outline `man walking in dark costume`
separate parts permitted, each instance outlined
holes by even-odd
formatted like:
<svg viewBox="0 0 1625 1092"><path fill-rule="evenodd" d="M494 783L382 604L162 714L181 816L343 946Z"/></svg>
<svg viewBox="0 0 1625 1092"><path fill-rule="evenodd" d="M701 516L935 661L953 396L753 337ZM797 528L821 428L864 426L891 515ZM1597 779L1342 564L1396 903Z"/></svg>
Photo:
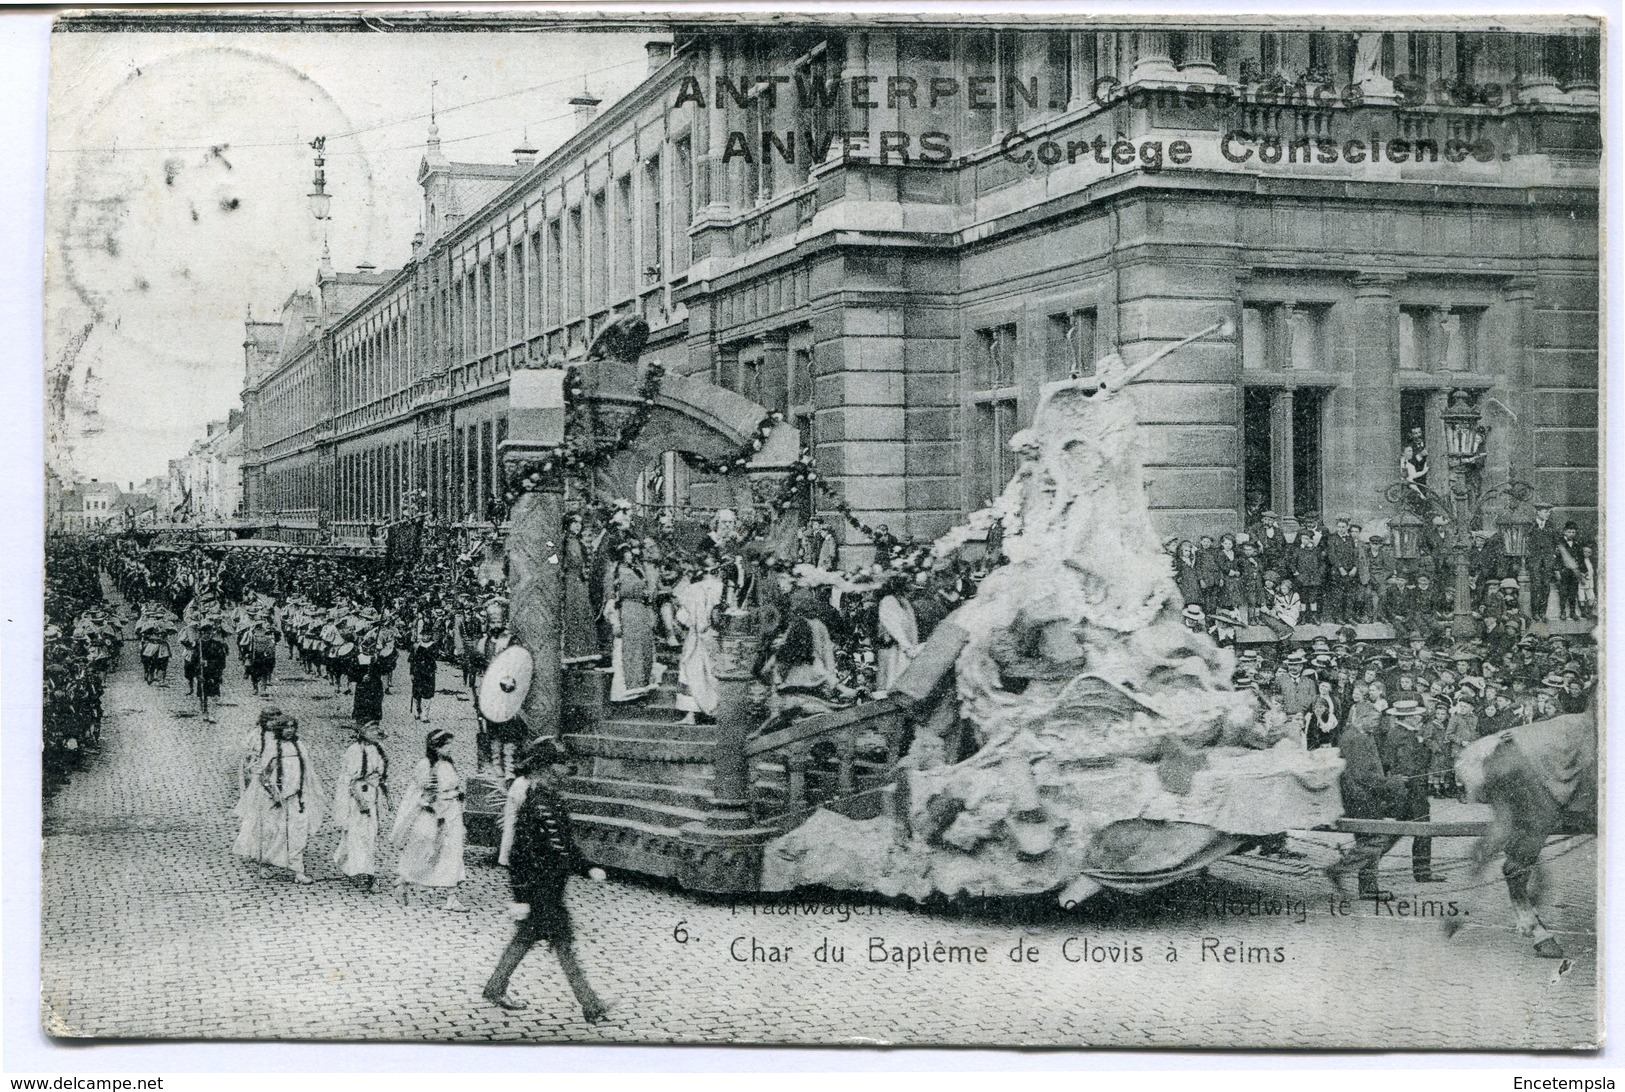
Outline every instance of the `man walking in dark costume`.
<svg viewBox="0 0 1625 1092"><path fill-rule="evenodd" d="M200 627L198 682L198 694L201 717L206 720L211 720L209 698L219 698L228 654L228 649L218 624L211 621Z"/></svg>
<svg viewBox="0 0 1625 1092"><path fill-rule="evenodd" d="M532 946L540 942L550 942L588 1023L602 1021L607 1011L587 980L573 950L573 926L564 895L571 874L583 874L600 881L605 875L601 869L589 868L574 844L567 810L558 791L569 771L568 756L556 741L545 738L536 742L521 756L518 766L528 783L514 817L509 862L513 900L509 913L516 921L515 932L484 989L483 997L508 1011L526 1008L528 1003L507 996L508 981Z"/></svg>

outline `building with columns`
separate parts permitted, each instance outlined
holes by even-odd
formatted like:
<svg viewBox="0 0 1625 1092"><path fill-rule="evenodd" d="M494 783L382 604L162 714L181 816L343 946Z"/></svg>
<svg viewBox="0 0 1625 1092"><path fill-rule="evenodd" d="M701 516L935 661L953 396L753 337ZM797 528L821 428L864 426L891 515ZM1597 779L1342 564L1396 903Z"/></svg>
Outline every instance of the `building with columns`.
<svg viewBox="0 0 1625 1092"><path fill-rule="evenodd" d="M277 321L246 324L244 479L249 514L338 524L390 520L419 489L438 518L484 520L499 489L508 374L516 367L576 362L607 323L636 310L653 328L645 359L783 412L858 518L919 538L934 537L995 496L1015 468L1008 440L1030 420L1044 382L1085 375L1114 351L1130 363L1228 317L1238 333L1185 347L1131 387L1144 425L1149 503L1169 533L1235 530L1260 509L1381 521L1406 437L1419 427L1441 467L1446 444L1440 412L1458 389L1487 426L1485 480L1526 479L1566 517L1594 528L1598 503L1600 36L1582 23L1560 33L995 29L879 24L684 31L651 46L649 78L619 102L580 101L578 132L544 157L522 147L509 165L451 163L432 127L420 171L424 229L397 271L320 272L315 289L292 294ZM699 478L678 459L639 480L640 502L683 502Z"/></svg>

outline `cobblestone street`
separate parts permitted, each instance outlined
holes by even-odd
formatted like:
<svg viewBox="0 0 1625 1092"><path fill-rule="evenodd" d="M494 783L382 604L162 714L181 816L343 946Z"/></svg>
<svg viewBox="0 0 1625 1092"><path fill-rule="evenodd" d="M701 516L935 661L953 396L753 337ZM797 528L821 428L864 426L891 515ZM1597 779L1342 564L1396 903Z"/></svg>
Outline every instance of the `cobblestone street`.
<svg viewBox="0 0 1625 1092"><path fill-rule="evenodd" d="M582 1022L552 954L534 949L513 982L531 1008L511 1015L480 1000L479 990L509 935L505 878L484 848L469 849L468 915L359 892L328 863L337 832L325 826L308 855L315 887L262 878L231 854L236 758L260 708L233 657L217 724L196 717L177 667L167 689L145 687L130 645L107 688L105 746L45 808L42 1021L50 1034L100 1037L1095 1045L1101 1046L1565 1048L1596 1040L1595 841L1554 842L1546 916L1573 961L1540 960L1515 932L1498 868L1479 883L1466 874L1466 840L1439 840L1434 852L1450 882L1413 891L1406 842L1385 860L1385 881L1398 895L1460 905L1463 928L1447 939L1438 918L1388 915L1351 899L1341 914L1318 870L1334 855L1330 835L1294 838L1307 860L1284 866L1238 859L1216 865L1208 879L1139 899L1108 897L1070 914L1039 904L949 915L819 900L727 906L628 879L571 883L582 964L612 1011L597 1027ZM288 662L284 647L271 699L298 718L329 793L349 703ZM421 753L422 727L408 718L404 667L386 704L387 744L397 785ZM444 693L435 701L434 722L457 730L459 765L472 770L474 722L470 703ZM442 664L442 686L458 681Z"/></svg>

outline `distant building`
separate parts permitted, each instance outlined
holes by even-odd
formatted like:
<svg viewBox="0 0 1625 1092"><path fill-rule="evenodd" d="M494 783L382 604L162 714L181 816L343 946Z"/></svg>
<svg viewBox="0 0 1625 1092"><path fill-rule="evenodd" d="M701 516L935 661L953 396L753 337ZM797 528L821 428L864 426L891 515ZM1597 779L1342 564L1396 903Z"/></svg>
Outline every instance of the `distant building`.
<svg viewBox="0 0 1625 1092"><path fill-rule="evenodd" d="M119 528L124 491L115 483L93 479L89 482L66 487L62 492L60 518L62 530L71 533L80 533Z"/></svg>
<svg viewBox="0 0 1625 1092"><path fill-rule="evenodd" d="M185 457L170 460L169 473L162 492L169 504L167 520L178 523L205 524L230 520L242 515L242 412L233 409L227 419L208 422L204 439L194 442Z"/></svg>
<svg viewBox="0 0 1625 1092"><path fill-rule="evenodd" d="M151 503L147 509L150 513L149 520L160 520L167 519L167 515L173 505L169 495L169 479L167 475L152 476L139 485L136 492L146 498Z"/></svg>

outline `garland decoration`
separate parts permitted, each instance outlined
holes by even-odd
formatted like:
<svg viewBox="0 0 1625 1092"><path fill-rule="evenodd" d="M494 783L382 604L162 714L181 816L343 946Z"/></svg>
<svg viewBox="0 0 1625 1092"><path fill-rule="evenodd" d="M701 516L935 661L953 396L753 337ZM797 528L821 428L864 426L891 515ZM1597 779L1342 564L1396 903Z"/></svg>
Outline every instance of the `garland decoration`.
<svg viewBox="0 0 1625 1092"><path fill-rule="evenodd" d="M520 493L538 491L545 475L560 467L567 473L578 474L598 468L633 445L652 416L662 389L665 370L659 363L650 363L646 368L636 396L637 400L631 412L620 422L612 436L600 438L596 424L596 409L585 397L585 387L578 368L568 367L564 388L565 414L565 442L556 452L540 460L510 465L507 471L505 500L511 506Z"/></svg>
<svg viewBox="0 0 1625 1092"><path fill-rule="evenodd" d="M646 368L632 412L622 420L611 437L598 436L593 405L585 397L585 387L578 368L569 368L564 388L566 417L565 442L558 452L540 460L508 464L506 502L511 506L521 493L538 491L547 476L557 471L575 475L595 469L633 445L650 419L662 388L665 371L660 365L651 363ZM855 514L850 504L818 473L813 452L803 447L771 497L760 498L775 520L790 512L816 503L834 512L859 535L873 542L878 532ZM680 453L685 462L699 472L726 478L746 474L753 459L763 450L775 429L786 420L784 413L775 410L765 415L735 452L719 459L691 452ZM968 527L960 529L960 538L981 538L1005 522L1005 513L985 510L974 515ZM936 544L936 556L952 553L963 543L951 532ZM769 520L762 522L749 537L753 539L767 533Z"/></svg>
<svg viewBox="0 0 1625 1092"><path fill-rule="evenodd" d="M713 459L697 453L683 452L683 458L690 466L702 472L723 476L746 471L750 462L763 448L774 429L785 420L784 414L778 411L771 411L760 420L750 436L734 454L720 459Z"/></svg>

